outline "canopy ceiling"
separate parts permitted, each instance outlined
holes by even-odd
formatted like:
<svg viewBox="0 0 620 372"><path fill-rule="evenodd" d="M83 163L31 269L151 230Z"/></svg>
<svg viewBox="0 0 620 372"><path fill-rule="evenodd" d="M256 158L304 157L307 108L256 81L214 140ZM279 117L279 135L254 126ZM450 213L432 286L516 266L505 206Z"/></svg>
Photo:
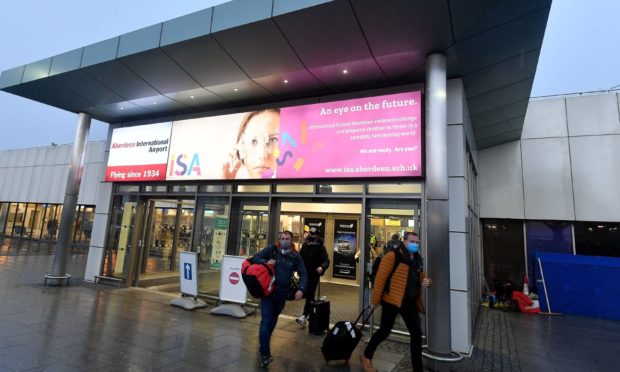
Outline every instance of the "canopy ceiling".
<svg viewBox="0 0 620 372"><path fill-rule="evenodd" d="M476 141L479 149L519 139L530 94L550 7L551 0L505 1L477 0L297 0L235 0L3 72L0 76L0 90L73 112L89 112L96 119L112 123L272 102L424 81L426 56L433 52L443 52L448 57L448 78L461 78L464 85Z"/></svg>

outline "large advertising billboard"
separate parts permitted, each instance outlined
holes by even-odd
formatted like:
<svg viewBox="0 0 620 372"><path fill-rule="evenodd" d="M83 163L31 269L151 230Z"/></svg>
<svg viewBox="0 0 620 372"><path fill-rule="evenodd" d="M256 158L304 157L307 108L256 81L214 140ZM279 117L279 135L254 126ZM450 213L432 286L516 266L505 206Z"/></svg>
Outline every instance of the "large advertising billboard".
<svg viewBox="0 0 620 372"><path fill-rule="evenodd" d="M106 173L106 181L115 182L148 181L165 180L172 122L164 123L115 129L112 135L110 150Z"/></svg>
<svg viewBox="0 0 620 372"><path fill-rule="evenodd" d="M386 177L414 177L422 175L421 92L409 92L405 93L308 105L178 121L173 122L167 156L166 180L282 179L351 178ZM143 179L117 179L113 181L134 181ZM111 149L111 154L119 149Z"/></svg>

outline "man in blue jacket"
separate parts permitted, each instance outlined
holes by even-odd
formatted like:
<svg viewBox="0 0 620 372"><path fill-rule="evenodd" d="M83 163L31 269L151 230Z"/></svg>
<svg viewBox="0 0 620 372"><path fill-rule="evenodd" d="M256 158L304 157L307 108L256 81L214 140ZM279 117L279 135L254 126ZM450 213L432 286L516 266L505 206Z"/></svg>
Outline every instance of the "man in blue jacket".
<svg viewBox="0 0 620 372"><path fill-rule="evenodd" d="M295 250L294 244L292 242L292 233L289 231L284 231L280 233L280 239L279 243L265 247L252 258L252 263L269 263L275 265L275 291L268 297L261 299L261 321L259 331L259 351L261 355L261 367L265 367L274 360L270 351L270 339L277 322L279 316L285 305L290 288L290 283L294 273L297 272L300 278L299 283L299 287L295 295L295 300L301 299L307 283L307 275L303 261L300 255Z"/></svg>

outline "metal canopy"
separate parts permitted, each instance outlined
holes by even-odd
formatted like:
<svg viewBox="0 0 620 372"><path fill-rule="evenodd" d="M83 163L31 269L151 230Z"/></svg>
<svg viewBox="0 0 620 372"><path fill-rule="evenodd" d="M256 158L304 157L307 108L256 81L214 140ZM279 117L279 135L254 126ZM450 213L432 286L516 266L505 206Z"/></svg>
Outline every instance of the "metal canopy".
<svg viewBox="0 0 620 372"><path fill-rule="evenodd" d="M484 148L520 138L521 132L550 8L551 0L468 0L425 1L421 0L235 0L223 4L26 65L2 72L0 76L0 90L73 112L87 112L100 121L113 123L280 101L423 81L426 57L430 52L443 52L448 57L448 78L462 78L478 148Z"/></svg>

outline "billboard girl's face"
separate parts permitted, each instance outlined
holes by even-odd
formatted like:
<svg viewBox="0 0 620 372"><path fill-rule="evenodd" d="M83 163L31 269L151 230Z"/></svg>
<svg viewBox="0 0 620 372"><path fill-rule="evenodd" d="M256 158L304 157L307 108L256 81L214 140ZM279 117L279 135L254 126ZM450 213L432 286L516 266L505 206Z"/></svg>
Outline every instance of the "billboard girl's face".
<svg viewBox="0 0 620 372"><path fill-rule="evenodd" d="M279 128L279 113L272 111L263 111L250 119L238 145L239 155L248 174L249 178L270 178L275 174L276 168L276 158L273 153L278 148Z"/></svg>

